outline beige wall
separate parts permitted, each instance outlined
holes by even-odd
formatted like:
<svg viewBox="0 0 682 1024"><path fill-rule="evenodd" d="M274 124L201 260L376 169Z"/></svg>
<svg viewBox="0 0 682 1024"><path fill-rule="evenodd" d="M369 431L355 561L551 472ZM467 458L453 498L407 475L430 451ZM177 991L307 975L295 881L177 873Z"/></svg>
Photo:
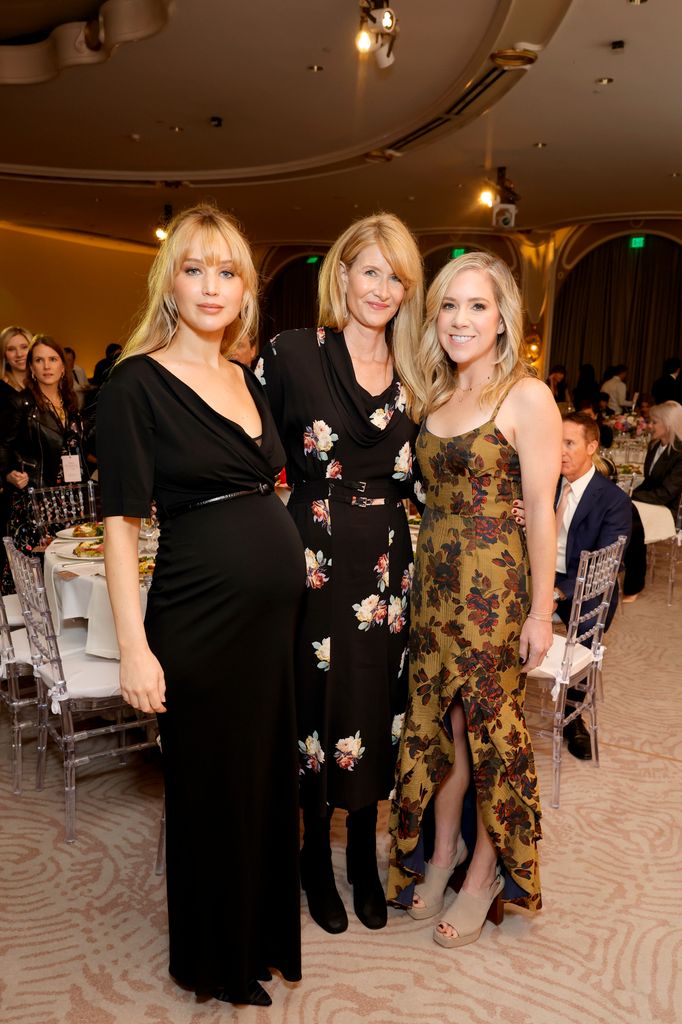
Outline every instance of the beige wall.
<svg viewBox="0 0 682 1024"><path fill-rule="evenodd" d="M138 310L144 300L147 275L154 253L151 247L70 235L63 233L22 229L0 223L0 329L10 324L24 326L34 333L40 332L51 335L61 344L76 349L78 361L89 375L109 342L125 340Z"/></svg>

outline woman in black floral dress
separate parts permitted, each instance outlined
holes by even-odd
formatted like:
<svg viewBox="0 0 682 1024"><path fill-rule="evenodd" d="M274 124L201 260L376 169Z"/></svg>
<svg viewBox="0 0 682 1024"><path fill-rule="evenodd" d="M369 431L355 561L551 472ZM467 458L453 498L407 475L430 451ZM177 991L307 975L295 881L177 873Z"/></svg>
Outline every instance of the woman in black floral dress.
<svg viewBox="0 0 682 1024"><path fill-rule="evenodd" d="M304 542L307 566L306 599L297 644L296 674L301 786L305 833L302 855L302 879L312 917L329 933L346 929L347 917L333 878L329 832L331 814L336 806L348 810L348 875L354 886L354 910L369 929L386 924L386 904L376 865L377 801L387 797L393 784L396 745L405 704L409 593L412 573L412 552L403 498L415 498L414 425L405 414L404 392L392 365L392 342L398 337L416 339L422 306L422 270L417 245L402 221L382 213L353 224L333 245L320 271L318 328L281 333L268 347L256 370L265 386L287 454L287 479L294 489L288 505Z"/></svg>
<svg viewBox="0 0 682 1024"><path fill-rule="evenodd" d="M434 941L451 948L476 941L491 907L499 919L502 898L534 911L541 906L537 845L540 835L540 803L532 749L524 718L525 672L539 665L550 645L556 544L553 499L560 466L561 422L549 388L529 374L519 355L523 336L520 294L508 266L488 253L466 253L443 268L428 291L425 330L419 348L395 349L413 414L423 421L416 447L427 496L416 550L410 643L410 684L390 826L392 837L388 892L390 901L420 919L439 916L454 867L469 861L463 886L447 918L434 930ZM425 863L423 813L433 797L435 812L435 844L430 861ZM476 828L468 835L462 805L471 779L475 785ZM524 503L533 507L526 538L513 517L513 502L523 491Z"/></svg>

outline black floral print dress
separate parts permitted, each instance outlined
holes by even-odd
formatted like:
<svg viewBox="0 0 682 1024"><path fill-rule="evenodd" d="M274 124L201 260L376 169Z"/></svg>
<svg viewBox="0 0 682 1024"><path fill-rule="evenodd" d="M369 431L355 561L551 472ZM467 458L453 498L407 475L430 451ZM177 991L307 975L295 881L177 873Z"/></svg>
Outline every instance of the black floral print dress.
<svg viewBox="0 0 682 1024"><path fill-rule="evenodd" d="M387 897L397 906L411 906L414 884L424 878L423 812L455 759L447 712L456 694L461 693L473 766L473 780L484 820L506 877L503 898L533 911L541 907L537 846L541 836L539 795L532 748L524 717L525 674L520 672L519 636L529 607L528 561L524 534L511 516L512 502L522 496L519 457L494 424L495 412L488 423L459 436L443 440L422 427L416 447L426 491L426 507L422 520L415 559L410 646L410 692L405 717L390 824L392 840Z"/></svg>
<svg viewBox="0 0 682 1024"><path fill-rule="evenodd" d="M306 547L307 587L296 647L297 712L302 802L321 811L328 805L355 810L387 797L393 785L395 759L405 705L409 595L413 568L412 551L403 498L419 499L420 485L415 479L414 444L418 430L405 413L404 391L396 376L383 394L373 397L357 383L343 335L323 328L283 332L271 341L255 370L265 387L287 454L287 479L293 490L288 506Z"/></svg>

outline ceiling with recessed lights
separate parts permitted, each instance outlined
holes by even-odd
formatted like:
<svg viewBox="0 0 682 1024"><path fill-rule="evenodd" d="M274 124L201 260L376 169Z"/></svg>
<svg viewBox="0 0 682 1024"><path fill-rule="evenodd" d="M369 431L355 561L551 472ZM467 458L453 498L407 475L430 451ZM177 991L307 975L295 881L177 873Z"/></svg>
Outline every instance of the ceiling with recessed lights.
<svg viewBox="0 0 682 1024"><path fill-rule="evenodd" d="M677 50L682 33L682 5L676 0L633 3L628 0L475 0L390 0L399 22L394 64L385 68L354 50L359 12L357 0L263 0L230 5L221 0L34 0L4 0L0 7L0 79L9 47L13 66L21 59L21 47L49 49L63 22L83 22L83 32L73 31L74 60L56 64L52 78L29 85L0 84L0 220L149 242L167 203L175 209L209 197L235 213L256 243L331 240L351 218L382 208L398 212L418 232L490 227L490 212L476 204L481 183L503 165L520 196L516 228L540 229L591 217L682 213L682 124L682 72ZM95 60L82 49L97 46L97 19L121 31L123 8L137 4L137 42L102 40ZM490 55L509 49L538 56L527 70L508 70ZM158 26L149 19L163 7Z"/></svg>

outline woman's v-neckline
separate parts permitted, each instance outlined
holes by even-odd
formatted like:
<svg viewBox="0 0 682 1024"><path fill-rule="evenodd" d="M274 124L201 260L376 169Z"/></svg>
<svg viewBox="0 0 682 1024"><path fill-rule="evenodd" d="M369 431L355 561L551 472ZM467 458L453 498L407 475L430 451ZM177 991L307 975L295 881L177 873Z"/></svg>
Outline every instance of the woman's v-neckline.
<svg viewBox="0 0 682 1024"><path fill-rule="evenodd" d="M240 430L256 447L260 448L263 437L264 427L264 419L255 396L248 384L248 379L241 365L244 383L254 403L261 422L261 430L259 434L254 436L250 435L241 423L222 414L203 398L198 392L162 363L148 354L144 354L144 358L150 361L156 366L160 367L166 374L188 391L204 406L214 415L223 421Z"/></svg>

